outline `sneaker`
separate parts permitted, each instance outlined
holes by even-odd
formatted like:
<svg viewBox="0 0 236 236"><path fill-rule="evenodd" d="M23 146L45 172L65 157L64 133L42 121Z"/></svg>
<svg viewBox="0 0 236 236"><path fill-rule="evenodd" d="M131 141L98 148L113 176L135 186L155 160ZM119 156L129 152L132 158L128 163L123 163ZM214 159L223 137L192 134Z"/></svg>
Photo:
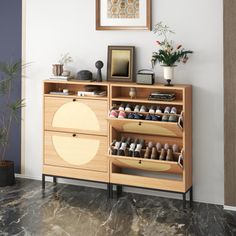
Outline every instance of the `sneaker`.
<svg viewBox="0 0 236 236"><path fill-rule="evenodd" d="M170 107L166 107L164 111L164 114L170 114L171 110Z"/></svg>
<svg viewBox="0 0 236 236"><path fill-rule="evenodd" d="M151 114L154 114L155 112L155 107L153 106L151 106L149 110L150 115Z"/></svg>
<svg viewBox="0 0 236 236"><path fill-rule="evenodd" d="M169 115L169 120L167 121L172 122L177 122L178 120L177 116L175 115L171 115L170 117Z"/></svg>
<svg viewBox="0 0 236 236"><path fill-rule="evenodd" d="M158 117L155 115L151 115L152 121L158 121Z"/></svg>
<svg viewBox="0 0 236 236"><path fill-rule="evenodd" d="M162 116L162 121L164 122L168 122L169 120L169 116L165 115Z"/></svg>
<svg viewBox="0 0 236 236"><path fill-rule="evenodd" d="M132 106L129 104L128 103L125 109L126 112L131 112L132 110Z"/></svg>
<svg viewBox="0 0 236 236"><path fill-rule="evenodd" d="M125 109L125 104L122 103L119 107L118 111L119 110L120 111L124 111Z"/></svg>
<svg viewBox="0 0 236 236"><path fill-rule="evenodd" d="M162 121L162 116L158 115L156 115L157 119L157 121Z"/></svg>
<svg viewBox="0 0 236 236"><path fill-rule="evenodd" d="M162 145L159 143L157 143L156 146L157 151L160 152L162 148Z"/></svg>
<svg viewBox="0 0 236 236"><path fill-rule="evenodd" d="M175 143L172 147L174 153L178 153L179 151L179 146L176 144Z"/></svg>
<svg viewBox="0 0 236 236"><path fill-rule="evenodd" d="M111 110L110 115L109 113L109 117L113 118L117 118L118 116L118 112L114 110Z"/></svg>
<svg viewBox="0 0 236 236"><path fill-rule="evenodd" d="M161 153L159 159L162 160L166 160L166 151L163 147L161 150Z"/></svg>
<svg viewBox="0 0 236 236"><path fill-rule="evenodd" d="M130 144L129 151L129 155L128 153L129 157L133 157L134 156L134 152L139 141L140 140L136 139Z"/></svg>
<svg viewBox="0 0 236 236"><path fill-rule="evenodd" d="M135 113L134 115L134 119L141 119L141 120L145 119L145 116L141 114Z"/></svg>
<svg viewBox="0 0 236 236"><path fill-rule="evenodd" d="M158 153L156 147L154 147L152 148L151 159L156 160L158 159Z"/></svg>
<svg viewBox="0 0 236 236"><path fill-rule="evenodd" d="M147 110L146 106L142 105L144 106L141 106L140 112L144 112L142 113L147 112Z"/></svg>
<svg viewBox="0 0 236 236"><path fill-rule="evenodd" d="M172 107L170 113L173 114L177 114L177 110L176 107Z"/></svg>
<svg viewBox="0 0 236 236"><path fill-rule="evenodd" d="M165 151L166 150L170 149L170 146L167 142L164 146Z"/></svg>
<svg viewBox="0 0 236 236"><path fill-rule="evenodd" d="M118 117L119 119L123 119L126 118L126 113L124 111L120 111Z"/></svg>
<svg viewBox="0 0 236 236"><path fill-rule="evenodd" d="M169 148L167 151L166 161L174 161L173 152L173 150Z"/></svg>
<svg viewBox="0 0 236 236"><path fill-rule="evenodd" d="M152 117L149 113L147 116L146 114L145 120L152 120Z"/></svg>
<svg viewBox="0 0 236 236"><path fill-rule="evenodd" d="M148 147L147 146L144 156L145 159L150 159L151 157L151 151L152 149Z"/></svg>
<svg viewBox="0 0 236 236"><path fill-rule="evenodd" d="M135 114L131 113L128 115L128 119L134 119L134 115Z"/></svg>
<svg viewBox="0 0 236 236"><path fill-rule="evenodd" d="M139 112L140 110L140 106L138 105L136 105L134 109L134 112Z"/></svg>
<svg viewBox="0 0 236 236"><path fill-rule="evenodd" d="M163 112L160 106L158 106L156 110L156 114L162 114Z"/></svg>

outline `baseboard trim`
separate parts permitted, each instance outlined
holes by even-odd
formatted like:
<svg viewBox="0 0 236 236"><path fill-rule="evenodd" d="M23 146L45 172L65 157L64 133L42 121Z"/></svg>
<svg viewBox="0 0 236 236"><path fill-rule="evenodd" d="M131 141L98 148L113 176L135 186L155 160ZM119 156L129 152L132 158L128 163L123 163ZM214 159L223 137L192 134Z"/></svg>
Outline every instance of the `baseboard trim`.
<svg viewBox="0 0 236 236"><path fill-rule="evenodd" d="M224 210L232 211L236 211L236 207L232 206L228 206L224 205Z"/></svg>

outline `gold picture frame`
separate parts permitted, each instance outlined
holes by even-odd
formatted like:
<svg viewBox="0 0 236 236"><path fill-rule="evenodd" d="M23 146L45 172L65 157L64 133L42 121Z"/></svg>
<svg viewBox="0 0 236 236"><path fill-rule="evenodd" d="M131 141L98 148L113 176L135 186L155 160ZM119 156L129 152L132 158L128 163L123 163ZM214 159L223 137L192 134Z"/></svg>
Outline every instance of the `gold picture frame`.
<svg viewBox="0 0 236 236"><path fill-rule="evenodd" d="M135 47L133 46L108 46L108 51L107 76L107 80L110 81L129 82L133 82L134 80L134 61Z"/></svg>
<svg viewBox="0 0 236 236"><path fill-rule="evenodd" d="M151 23L152 13L151 15L152 10L151 9L152 0L135 0L133 1L138 1L138 7L143 8L144 8L144 11L140 8L137 14L129 15L127 15L127 19L125 15L124 15L120 17L112 16L109 17L107 13L107 9L106 8L109 0L96 0L96 30L147 30L151 31L151 27L152 27ZM136 18L136 17L142 19L142 23L138 21L136 22L137 19L131 19L133 18L131 17ZM127 0L117 0L117 2L122 1L129 1ZM112 13L114 12L113 10Z"/></svg>

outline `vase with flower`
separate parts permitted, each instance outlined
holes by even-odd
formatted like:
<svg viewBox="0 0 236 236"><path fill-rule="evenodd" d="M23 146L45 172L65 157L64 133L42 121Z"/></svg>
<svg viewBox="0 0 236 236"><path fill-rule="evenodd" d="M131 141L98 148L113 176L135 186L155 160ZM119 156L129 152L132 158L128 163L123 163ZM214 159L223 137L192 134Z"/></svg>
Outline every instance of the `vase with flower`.
<svg viewBox="0 0 236 236"><path fill-rule="evenodd" d="M193 53L193 51L189 50L185 50L181 44L177 45L175 45L174 41L168 39L167 35L173 33L171 34L175 33L167 26L161 22L157 24L156 24L153 31L154 33L163 38L161 41L156 41L157 45L158 44L159 48L157 52L153 52L152 57L152 63L153 67L158 62L163 66L164 74L164 79L168 81L167 82L166 86L174 86L170 83L174 78L174 70L178 63L182 62L185 63L187 62L189 58L188 55Z"/></svg>

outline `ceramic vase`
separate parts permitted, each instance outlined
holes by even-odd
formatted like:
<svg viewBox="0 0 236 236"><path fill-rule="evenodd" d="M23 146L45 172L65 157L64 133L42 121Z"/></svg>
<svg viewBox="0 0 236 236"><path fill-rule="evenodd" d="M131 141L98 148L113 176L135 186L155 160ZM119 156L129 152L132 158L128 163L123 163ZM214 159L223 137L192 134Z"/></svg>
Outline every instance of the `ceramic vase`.
<svg viewBox="0 0 236 236"><path fill-rule="evenodd" d="M53 68L52 71L54 76L61 76L63 72L63 64L53 64Z"/></svg>
<svg viewBox="0 0 236 236"><path fill-rule="evenodd" d="M175 66L163 66L164 75L164 79L168 81L167 82L166 86L173 86L171 83L171 82L174 78L174 70Z"/></svg>

